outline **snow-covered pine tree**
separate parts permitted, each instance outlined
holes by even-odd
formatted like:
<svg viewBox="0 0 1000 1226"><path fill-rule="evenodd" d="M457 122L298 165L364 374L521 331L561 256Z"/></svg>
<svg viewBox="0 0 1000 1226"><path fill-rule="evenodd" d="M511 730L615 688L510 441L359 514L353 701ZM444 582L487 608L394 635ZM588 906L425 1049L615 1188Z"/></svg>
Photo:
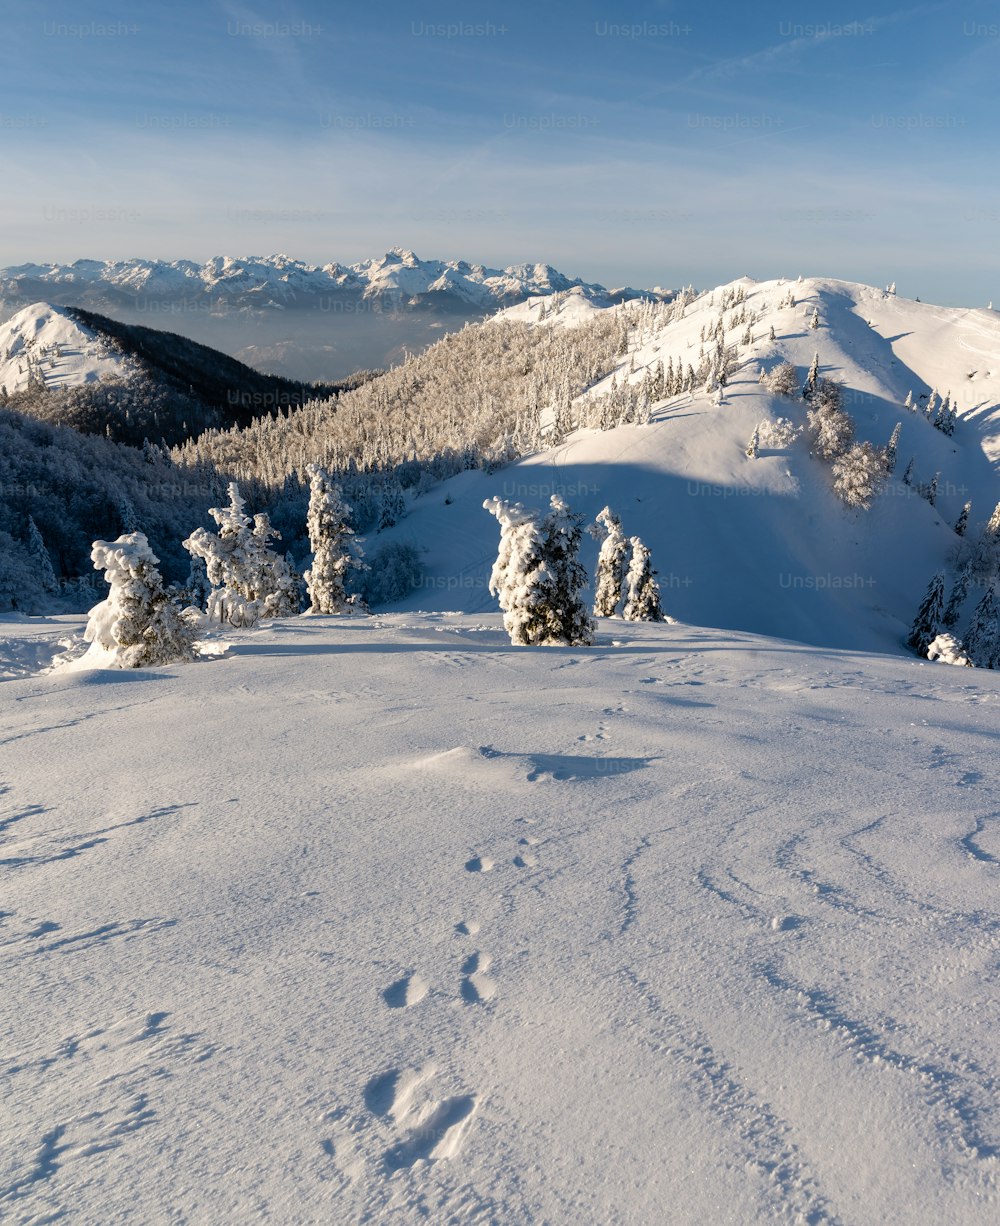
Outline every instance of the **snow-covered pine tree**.
<svg viewBox="0 0 1000 1226"><path fill-rule="evenodd" d="M753 433L746 449L746 456L751 459L757 459L759 454L760 434L760 427L759 423L754 428Z"/></svg>
<svg viewBox="0 0 1000 1226"><path fill-rule="evenodd" d="M932 507L936 506L936 500L938 487L940 476L940 471L934 474L930 484L926 490L926 496L927 500Z"/></svg>
<svg viewBox="0 0 1000 1226"><path fill-rule="evenodd" d="M541 565L537 586L543 599L537 607L548 624L545 641L570 645L589 645L593 643L595 627L588 610L580 597L580 591L587 585L588 577L578 557L582 534L582 516L574 513L558 494L550 497L550 510L541 523Z"/></svg>
<svg viewBox="0 0 1000 1226"><path fill-rule="evenodd" d="M983 536L988 542L995 543L1000 542L1000 502L998 502L984 530Z"/></svg>
<svg viewBox="0 0 1000 1226"><path fill-rule="evenodd" d="M536 645L545 640L540 637L542 622L537 609L540 599L536 584L541 566L542 537L537 514L527 510L522 505L495 497L484 502L483 507L497 518L500 526L500 543L489 581L489 592L496 596L503 615L504 626L513 645Z"/></svg>
<svg viewBox="0 0 1000 1226"><path fill-rule="evenodd" d="M915 407L914 403L912 389L907 394L906 398L904 402L904 407L910 411L914 411Z"/></svg>
<svg viewBox="0 0 1000 1226"><path fill-rule="evenodd" d="M140 530L138 520L134 506L128 495L123 495L119 503L119 517L122 527L123 533L130 534Z"/></svg>
<svg viewBox="0 0 1000 1226"><path fill-rule="evenodd" d="M953 586L940 623L949 629L953 628L958 622L972 579L972 567L971 563L966 563L960 571Z"/></svg>
<svg viewBox="0 0 1000 1226"><path fill-rule="evenodd" d="M591 535L602 542L597 565L594 616L607 618L616 616L621 602L628 549L619 518L608 506L597 515L595 523L589 530Z"/></svg>
<svg viewBox="0 0 1000 1226"><path fill-rule="evenodd" d="M775 330L773 324L769 327L769 333L768 338L771 342L776 341L776 335Z"/></svg>
<svg viewBox="0 0 1000 1226"><path fill-rule="evenodd" d="M820 320L818 308L814 308L809 324L810 329L815 330L819 328Z"/></svg>
<svg viewBox="0 0 1000 1226"><path fill-rule="evenodd" d="M903 484L910 486L912 483L912 476L915 463L915 459L911 458L904 472L902 479Z"/></svg>
<svg viewBox="0 0 1000 1226"><path fill-rule="evenodd" d="M660 592L651 563L651 553L638 536L629 538L632 548L631 558L626 580L627 586L627 598L623 613L623 619L633 621L663 621L664 617L660 597Z"/></svg>
<svg viewBox="0 0 1000 1226"><path fill-rule="evenodd" d="M943 616L944 576L942 572L938 572L931 581L910 630L906 643L918 656L925 657L928 648L940 632Z"/></svg>
<svg viewBox="0 0 1000 1226"><path fill-rule="evenodd" d="M307 470L310 477L310 497L307 520L307 528L313 556L312 566L304 574L310 600L309 614L339 614L351 611L356 605L356 598L346 593L345 580L350 570L362 568L360 543L349 523L351 508L343 498L340 486L331 481L329 474L319 466L310 465Z"/></svg>
<svg viewBox="0 0 1000 1226"><path fill-rule="evenodd" d="M971 501L967 501L964 505L959 517L955 524L954 529L955 533L961 537L965 537L971 510Z"/></svg>
<svg viewBox="0 0 1000 1226"><path fill-rule="evenodd" d="M975 609L970 626L964 638L964 650L976 668L996 669L1000 667L1000 607L997 600L994 584L990 582L983 597Z"/></svg>
<svg viewBox="0 0 1000 1226"><path fill-rule="evenodd" d="M841 392L839 384L822 378L817 382L810 398L812 406L807 412L807 423L811 438L811 449L814 455L827 460L832 460L845 453L850 446L854 433L854 423L848 414L841 408Z"/></svg>
<svg viewBox="0 0 1000 1226"><path fill-rule="evenodd" d="M932 389L925 409L925 416L929 421L933 421L937 411L938 395L936 389Z"/></svg>
<svg viewBox="0 0 1000 1226"><path fill-rule="evenodd" d="M894 428L887 445L884 454L884 465L886 473L892 474L896 467L898 443L901 431L901 422L898 422Z"/></svg>
<svg viewBox="0 0 1000 1226"><path fill-rule="evenodd" d="M167 595L157 565L158 561L142 532L120 535L115 542L95 541L91 553L95 568L103 571L111 590L106 600L91 609L84 637L98 652L110 654L110 662L119 667L132 668L196 659L195 628Z"/></svg>
<svg viewBox="0 0 1000 1226"><path fill-rule="evenodd" d="M798 374L795 366L788 362L782 362L769 373L765 380L765 384L769 391L777 395L792 396L798 394Z"/></svg>
<svg viewBox="0 0 1000 1226"><path fill-rule="evenodd" d="M33 517L29 515L28 520L28 550L35 569L37 580L46 593L52 594L58 591L58 583L47 547Z"/></svg>
<svg viewBox="0 0 1000 1226"><path fill-rule="evenodd" d="M270 541L280 535L272 528L267 514L258 514L252 521L245 511L245 504L236 481L229 484L230 501L228 507L208 509L220 528L217 535L199 526L183 544L189 553L204 560L212 590L206 603L208 619L242 627L253 626L262 617L291 616L299 612L298 591L285 559L270 549Z"/></svg>
<svg viewBox="0 0 1000 1226"><path fill-rule="evenodd" d="M807 400L811 399L817 386L819 379L819 354L816 352L808 372L806 380L802 390L802 397Z"/></svg>
<svg viewBox="0 0 1000 1226"><path fill-rule="evenodd" d="M868 510L874 498L883 485L886 475L884 454L866 441L852 447L834 460L832 467L834 491L848 507Z"/></svg>

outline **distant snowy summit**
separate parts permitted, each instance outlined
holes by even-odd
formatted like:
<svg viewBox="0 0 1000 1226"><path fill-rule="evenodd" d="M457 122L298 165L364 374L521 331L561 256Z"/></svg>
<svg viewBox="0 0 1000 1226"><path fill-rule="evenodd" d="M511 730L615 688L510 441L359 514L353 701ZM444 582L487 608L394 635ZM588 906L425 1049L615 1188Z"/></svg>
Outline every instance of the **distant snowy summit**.
<svg viewBox="0 0 1000 1226"><path fill-rule="evenodd" d="M116 261L79 260L71 264L29 264L0 269L0 306L7 314L36 301L98 309L111 307L149 313L205 310L221 314L244 310L308 310L347 314L368 311L393 312L423 310L464 315L491 313L534 297L551 295L575 289L600 306L640 297L670 298L670 291L641 291L629 288L611 289L569 278L546 263L512 265L501 270L463 261L421 260L411 251L397 247L380 257L345 266L335 262L316 266L280 254L262 257L215 257L202 264L186 260L170 261L135 259Z"/></svg>

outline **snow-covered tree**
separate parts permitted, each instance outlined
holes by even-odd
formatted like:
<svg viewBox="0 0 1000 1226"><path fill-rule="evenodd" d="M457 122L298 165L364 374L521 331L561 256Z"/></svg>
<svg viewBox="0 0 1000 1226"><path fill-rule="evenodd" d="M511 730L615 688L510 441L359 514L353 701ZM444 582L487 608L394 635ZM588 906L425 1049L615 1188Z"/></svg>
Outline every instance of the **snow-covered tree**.
<svg viewBox="0 0 1000 1226"><path fill-rule="evenodd" d="M128 495L123 495L119 502L119 516L123 533L130 534L140 530L140 527L134 505Z"/></svg>
<svg viewBox="0 0 1000 1226"><path fill-rule="evenodd" d="M912 482L913 471L915 463L915 459L911 458L904 472L902 479L903 484L910 486Z"/></svg>
<svg viewBox="0 0 1000 1226"><path fill-rule="evenodd" d="M578 594L586 582L586 574L577 558L582 531L581 517L573 514L559 495L552 495L549 512L540 523L538 515L524 509L522 505L495 498L486 501L483 506L498 519L501 529L500 549L490 578L490 591L497 596L512 643L519 645L586 645L593 642L593 623Z"/></svg>
<svg viewBox="0 0 1000 1226"><path fill-rule="evenodd" d="M964 638L964 650L976 668L1000 669L1000 611L994 585L990 582L983 597L975 609L970 626Z"/></svg>
<svg viewBox="0 0 1000 1226"><path fill-rule="evenodd" d="M806 380L802 389L802 395L804 399L811 399L819 381L819 354L816 352L807 374Z"/></svg>
<svg viewBox="0 0 1000 1226"><path fill-rule="evenodd" d="M895 469L897 458L898 443L901 431L901 422L897 422L890 437L884 453L884 465L886 473L891 474Z"/></svg>
<svg viewBox="0 0 1000 1226"><path fill-rule="evenodd" d="M912 389L907 394L906 398L904 402L904 407L911 411L914 411L915 407L914 403Z"/></svg>
<svg viewBox="0 0 1000 1226"><path fill-rule="evenodd" d="M313 464L308 469L310 480L310 497L307 521L307 528L314 561L304 576L310 599L309 614L337 614L349 611L356 606L356 598L346 593L345 582L349 571L364 567L358 540L349 524L351 508L343 499L340 486L331 481L328 472Z"/></svg>
<svg viewBox="0 0 1000 1226"><path fill-rule="evenodd" d="M782 362L773 369L765 378L765 385L770 392L778 395L793 396L798 393L798 374L795 366L788 362Z"/></svg>
<svg viewBox="0 0 1000 1226"><path fill-rule="evenodd" d="M210 619L240 627L252 626L262 617L292 616L300 611L297 585L285 559L270 549L271 539L280 538L266 514L258 514L252 519L245 513L245 504L236 481L229 484L230 503L226 508L209 508L209 513L219 526L218 535L198 527L183 544L190 553L204 560L209 581L213 589L207 601L206 613Z"/></svg>
<svg viewBox="0 0 1000 1226"><path fill-rule="evenodd" d="M883 454L867 441L855 445L834 460L832 467L835 492L847 506L867 510L884 483L886 472Z"/></svg>
<svg viewBox="0 0 1000 1226"><path fill-rule="evenodd" d="M110 590L107 599L91 609L84 638L113 664L127 669L195 659L195 628L168 596L157 566L158 561L141 532L120 535L115 542L94 541L91 555L95 568L104 571Z"/></svg>
<svg viewBox="0 0 1000 1226"><path fill-rule="evenodd" d="M809 324L810 329L815 330L819 328L820 320L818 308L814 308Z"/></svg>
<svg viewBox="0 0 1000 1226"><path fill-rule="evenodd" d="M906 640L907 645L920 656L925 657L928 648L940 632L943 618L944 576L940 571L932 580L923 599Z"/></svg>
<svg viewBox="0 0 1000 1226"><path fill-rule="evenodd" d="M628 549L619 518L608 506L597 515L595 524L591 526L590 533L602 542L597 564L594 615L598 617L615 617L621 602Z"/></svg>
<svg viewBox="0 0 1000 1226"><path fill-rule="evenodd" d="M58 583L47 547L33 517L29 515L28 520L28 529L29 535L28 550L35 568L37 579L44 591L51 594L58 590Z"/></svg>
<svg viewBox="0 0 1000 1226"><path fill-rule="evenodd" d="M967 562L960 571L951 590L942 618L942 625L950 629L957 624L973 577L973 566Z"/></svg>
<svg viewBox="0 0 1000 1226"><path fill-rule="evenodd" d="M664 621L664 616L660 599L660 592L651 563L651 553L638 536L633 536L630 541L632 548L631 558L627 578L627 598L623 613L624 619L632 621Z"/></svg>
<svg viewBox="0 0 1000 1226"><path fill-rule="evenodd" d="M759 455L760 433L760 424L754 426L754 430L745 452L746 456L751 459L756 459Z"/></svg>
<svg viewBox="0 0 1000 1226"><path fill-rule="evenodd" d="M967 501L964 505L959 517L954 527L955 533L961 537L965 537L971 510L971 501Z"/></svg>
<svg viewBox="0 0 1000 1226"><path fill-rule="evenodd" d="M489 591L496 596L503 614L504 626L513 645L535 645L546 640L541 637L543 622L538 610L541 599L537 586L541 566L542 537L537 514L527 510L521 505L495 497L484 502L484 508L497 518L501 532L498 553L491 572Z"/></svg>
<svg viewBox="0 0 1000 1226"><path fill-rule="evenodd" d="M972 667L972 662L965 652L962 644L952 634L942 633L937 636L929 646L926 654L928 659L951 665Z"/></svg>
<svg viewBox="0 0 1000 1226"><path fill-rule="evenodd" d="M811 397L812 406L807 413L808 428L811 436L811 449L814 455L831 461L846 452L853 438L854 426L852 419L841 407L841 394L839 385L827 380L820 380L816 385Z"/></svg>

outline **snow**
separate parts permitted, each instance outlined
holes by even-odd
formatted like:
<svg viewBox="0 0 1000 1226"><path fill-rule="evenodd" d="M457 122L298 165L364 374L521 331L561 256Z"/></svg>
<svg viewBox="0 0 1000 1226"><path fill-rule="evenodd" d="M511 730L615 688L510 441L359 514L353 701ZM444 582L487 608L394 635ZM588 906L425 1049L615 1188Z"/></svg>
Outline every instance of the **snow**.
<svg viewBox="0 0 1000 1226"><path fill-rule="evenodd" d="M22 309L0 326L0 385L11 394L27 387L32 368L43 378L48 387L60 388L127 374L131 368L124 355L110 350L105 339L98 333L78 323L66 309L41 302Z"/></svg>
<svg viewBox="0 0 1000 1226"><path fill-rule="evenodd" d="M424 551L425 581L399 608L480 613L495 609L487 584L496 552L495 525L480 505L494 496L542 508L556 492L591 521L606 504L619 514L626 537L637 533L652 552L666 613L683 621L863 651L898 652L930 577L948 567L959 539L952 530L967 499L973 502L970 536L975 537L1000 497L1000 357L992 365L968 360L972 342L1000 354L1000 314L918 304L856 283L824 278L756 283L743 278L705 294L687 307L684 317L647 335L589 395L606 393L613 378L639 383L648 368L670 358L697 366L700 330L715 323L723 290L744 286L747 311L762 311L720 408L701 392L673 397L654 408L651 424L604 431L577 430L566 442L490 473L466 472L412 502L407 517L385 536L412 542ZM760 363L771 369L786 359L798 368L801 383L818 350L820 377L840 379L858 439L884 448L897 422L902 422L895 475L868 511L848 510L833 492L829 466L809 457L807 439L784 447L761 446L758 459L747 459L746 446L759 422L789 418L804 426L806 405L801 399L774 395L756 381ZM909 389L916 397L935 386L959 405L957 431L951 439L902 405ZM573 291L549 322L572 328L602 309ZM926 483L942 472L935 509L900 479L912 455L916 480ZM525 319L539 316L529 301L498 316ZM582 559L592 575L598 558L596 545ZM815 332L806 325L817 306L822 324ZM791 290L798 299L794 308L780 305ZM744 330L740 326L726 334L734 344ZM766 339L773 323L777 341Z"/></svg>
<svg viewBox="0 0 1000 1226"><path fill-rule="evenodd" d="M5 1221L566 1222L995 1222L1000 1188L1000 1037L995 976L1000 928L996 674L677 624L603 622L595 648L513 649L496 614L403 613L369 618L299 618L232 635L227 659L133 672L63 671L11 680L0 687L0 835L4 1144L0 1152L0 1215ZM0 639L54 642L70 622L5 622Z"/></svg>

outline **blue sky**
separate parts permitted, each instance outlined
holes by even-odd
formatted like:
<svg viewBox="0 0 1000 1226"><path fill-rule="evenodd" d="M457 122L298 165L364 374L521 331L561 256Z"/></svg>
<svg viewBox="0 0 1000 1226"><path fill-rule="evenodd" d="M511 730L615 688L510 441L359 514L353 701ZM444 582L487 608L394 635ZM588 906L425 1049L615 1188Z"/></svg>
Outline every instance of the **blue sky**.
<svg viewBox="0 0 1000 1226"><path fill-rule="evenodd" d="M629 5L553 0L508 4L300 3L244 4L234 0L174 0L172 4L28 3L7 14L0 49L0 264L140 256L172 259L282 252L313 262L353 262L401 244L426 257L461 258L497 265L544 260L565 272L610 284L703 286L737 277L824 274L879 283L895 280L901 293L974 306L1000 296L1000 157L996 156L1000 89L1000 12L995 3L890 5L637 3Z"/></svg>

